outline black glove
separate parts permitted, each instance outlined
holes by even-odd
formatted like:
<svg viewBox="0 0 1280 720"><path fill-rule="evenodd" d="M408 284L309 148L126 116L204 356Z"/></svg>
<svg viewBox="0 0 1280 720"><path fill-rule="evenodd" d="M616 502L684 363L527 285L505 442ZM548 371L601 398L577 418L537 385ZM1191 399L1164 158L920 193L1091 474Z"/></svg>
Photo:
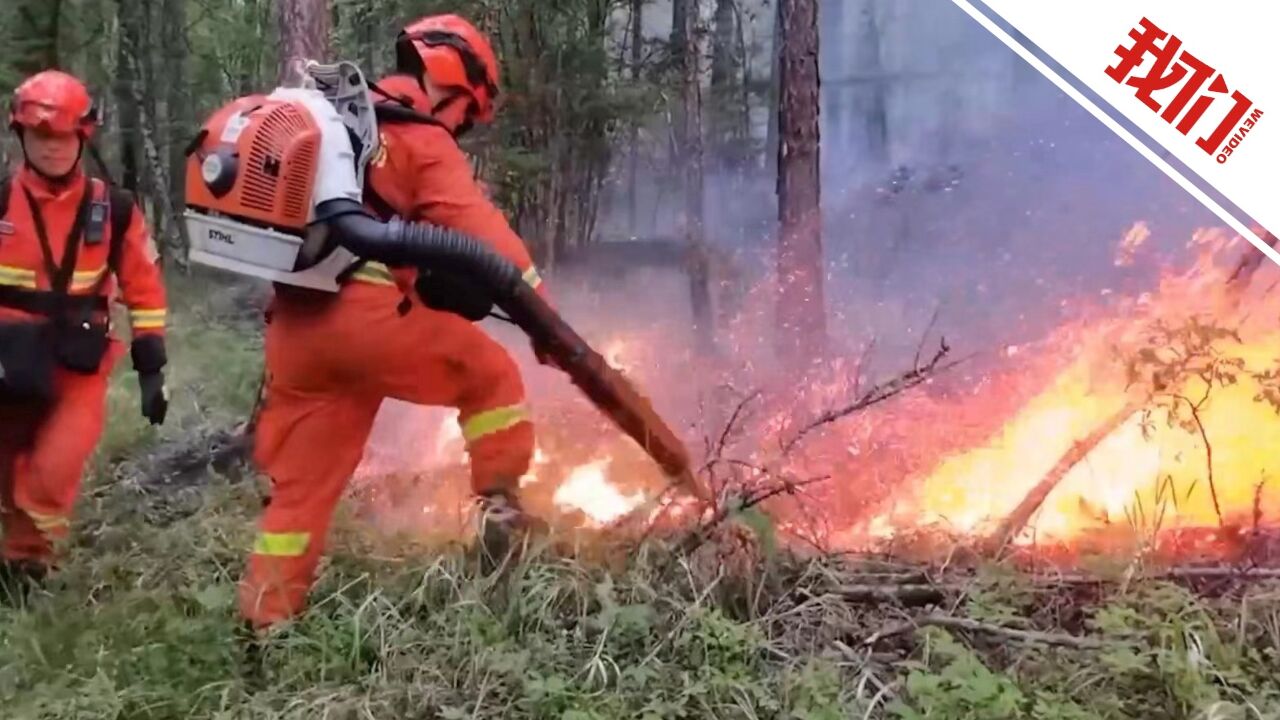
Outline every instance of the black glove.
<svg viewBox="0 0 1280 720"><path fill-rule="evenodd" d="M165 419L168 407L168 393L165 385L163 372L138 374L141 398L141 408L142 414L153 425L162 425Z"/></svg>
<svg viewBox="0 0 1280 720"><path fill-rule="evenodd" d="M142 415L150 421L152 425L159 425L164 422L168 406L168 395L162 370L168 362L163 338L157 335L147 335L134 339L131 350L134 368L138 374L140 390Z"/></svg>
<svg viewBox="0 0 1280 720"><path fill-rule="evenodd" d="M462 275L434 270L420 269L415 284L415 291L425 306L438 311L453 313L473 322L478 322L489 316L495 303L490 292L480 284Z"/></svg>

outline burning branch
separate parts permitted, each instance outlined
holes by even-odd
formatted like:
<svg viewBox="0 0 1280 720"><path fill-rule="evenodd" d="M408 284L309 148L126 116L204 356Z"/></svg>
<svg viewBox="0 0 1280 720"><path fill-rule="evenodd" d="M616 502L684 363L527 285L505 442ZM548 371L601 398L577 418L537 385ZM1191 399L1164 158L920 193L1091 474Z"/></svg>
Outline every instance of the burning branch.
<svg viewBox="0 0 1280 720"><path fill-rule="evenodd" d="M1265 256L1261 251L1247 252L1239 261L1227 281L1229 287L1241 289L1247 287L1253 275L1261 265ZM1261 238L1268 246L1274 248L1279 239L1270 232L1265 232Z"/></svg>
<svg viewBox="0 0 1280 720"><path fill-rule="evenodd" d="M789 440L781 446L783 456L790 454L806 435L819 428L837 421L889 399L928 381L935 375L961 363L963 359L942 363L951 350L944 337L940 341L938 349L929 361L922 365L917 361L912 370L873 386L861 394L851 403L843 407L827 411L804 426Z"/></svg>
<svg viewBox="0 0 1280 720"><path fill-rule="evenodd" d="M1146 404L1146 399L1129 401L1086 436L1074 443L1049 472L1032 489L1009 515L1002 522L984 544L987 551L992 554L999 553L1025 526L1047 498L1068 473L1106 438Z"/></svg>
<svg viewBox="0 0 1280 720"><path fill-rule="evenodd" d="M988 553L999 553L1023 529L1046 499L1071 470L1135 413L1146 408L1148 415L1153 408L1161 408L1167 413L1168 425L1198 434L1205 447L1208 484L1220 525L1224 524L1213 473L1212 447L1199 414L1214 388L1233 385L1244 368L1243 359L1223 356L1216 344L1224 340L1241 340L1235 331L1204 322L1193 316L1180 326L1170 326L1162 319L1155 320L1150 329L1147 346L1139 349L1126 368L1130 384L1139 383L1147 387L1141 398L1130 400L1069 449L1052 469L999 525L984 545ZM1191 381L1199 381L1204 387L1199 399L1194 401L1184 394L1183 388Z"/></svg>

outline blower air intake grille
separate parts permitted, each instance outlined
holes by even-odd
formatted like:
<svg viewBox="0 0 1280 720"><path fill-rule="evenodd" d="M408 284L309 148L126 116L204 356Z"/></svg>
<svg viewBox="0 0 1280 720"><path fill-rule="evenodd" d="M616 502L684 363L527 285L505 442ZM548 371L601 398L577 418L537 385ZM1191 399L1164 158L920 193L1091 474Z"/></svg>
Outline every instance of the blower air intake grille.
<svg viewBox="0 0 1280 720"><path fill-rule="evenodd" d="M242 194L243 206L269 213L275 210L282 174L284 178L283 205L280 209L288 217L305 221L308 209L308 180L315 171L317 144L313 137L299 143L293 141L308 129L307 118L300 109L291 105L280 105L269 111L251 145Z"/></svg>

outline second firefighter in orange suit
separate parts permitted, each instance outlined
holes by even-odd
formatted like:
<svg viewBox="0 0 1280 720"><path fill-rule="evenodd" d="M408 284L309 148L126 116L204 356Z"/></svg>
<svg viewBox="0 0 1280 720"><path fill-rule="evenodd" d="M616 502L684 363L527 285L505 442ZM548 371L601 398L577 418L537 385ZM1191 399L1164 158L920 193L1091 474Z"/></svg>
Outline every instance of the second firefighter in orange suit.
<svg viewBox="0 0 1280 720"><path fill-rule="evenodd" d="M457 408L469 456L473 488L480 500L483 549L493 561L503 560L511 534L525 522L517 498L518 481L530 467L535 437L525 404L525 391L517 365L504 348L473 323L491 306L471 288L448 277L366 263L353 273L335 298L281 286L276 291L266 338L267 387L256 431L255 459L271 479L271 491L240 591L240 610L250 624L261 629L303 610L335 508L361 458L377 412L385 397L417 404ZM525 280L536 287L540 282L525 245L483 193L455 137L475 122L491 122L498 81L497 60L487 39L465 20L449 15L423 18L404 29L397 40L397 73L376 86L385 99L416 109L430 122L381 124L381 150L369 169L366 202L376 213L449 227L486 242L525 271Z"/></svg>
<svg viewBox="0 0 1280 720"><path fill-rule="evenodd" d="M164 286L144 217L129 197L84 174L81 159L96 122L86 87L71 75L47 70L26 80L14 91L8 125L20 137L25 163L0 187L0 315L0 523L2 527L0 578L9 592L43 578L55 558L55 543L66 536L85 465L103 433L108 376L124 351L121 342L110 337L107 311L118 284L130 312L133 340L131 353L142 389L142 413L155 424L163 422L167 406L163 380L166 301Z"/></svg>

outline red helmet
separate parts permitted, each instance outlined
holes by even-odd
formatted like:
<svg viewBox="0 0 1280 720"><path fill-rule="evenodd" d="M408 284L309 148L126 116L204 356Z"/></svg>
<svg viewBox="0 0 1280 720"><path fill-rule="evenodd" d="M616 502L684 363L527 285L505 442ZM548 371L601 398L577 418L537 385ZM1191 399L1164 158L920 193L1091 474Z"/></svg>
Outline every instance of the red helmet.
<svg viewBox="0 0 1280 720"><path fill-rule="evenodd" d="M75 77L57 70L46 70L32 76L18 86L14 93L10 109L9 122L11 128L30 128L45 127L57 133L76 133L86 139L92 135L96 126L97 114L90 96L85 86Z"/></svg>
<svg viewBox="0 0 1280 720"><path fill-rule="evenodd" d="M425 71L432 82L439 86L459 89L472 99L474 117L478 122L491 122L494 114L494 101L499 91L499 70L496 56L487 37L468 21L457 15L445 14L424 17L405 27L396 39L397 70L417 75Z"/></svg>

